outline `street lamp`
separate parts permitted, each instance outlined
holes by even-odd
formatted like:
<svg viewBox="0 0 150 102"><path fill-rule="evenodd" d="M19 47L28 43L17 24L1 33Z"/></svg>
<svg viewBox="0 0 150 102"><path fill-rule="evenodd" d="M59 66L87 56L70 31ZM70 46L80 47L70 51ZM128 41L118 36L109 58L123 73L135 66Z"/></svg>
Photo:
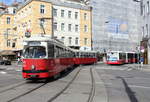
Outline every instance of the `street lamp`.
<svg viewBox="0 0 150 102"><path fill-rule="evenodd" d="M104 36L106 32L106 24L104 27ZM103 23L107 24L111 21L106 21ZM109 40L109 48L107 50L109 49L110 51L110 38ZM106 48L105 51L106 53Z"/></svg>
<svg viewBox="0 0 150 102"><path fill-rule="evenodd" d="M141 0L132 0L135 2L141 2Z"/></svg>

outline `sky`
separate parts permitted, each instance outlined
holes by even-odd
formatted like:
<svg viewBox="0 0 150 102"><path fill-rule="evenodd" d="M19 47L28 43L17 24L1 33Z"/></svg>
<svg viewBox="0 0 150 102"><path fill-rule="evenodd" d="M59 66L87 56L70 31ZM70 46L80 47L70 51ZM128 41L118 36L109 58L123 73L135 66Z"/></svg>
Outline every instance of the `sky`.
<svg viewBox="0 0 150 102"><path fill-rule="evenodd" d="M0 2L2 2L8 5L9 5L13 2L16 1L14 0L0 0ZM17 1L23 1L21 0L16 0Z"/></svg>

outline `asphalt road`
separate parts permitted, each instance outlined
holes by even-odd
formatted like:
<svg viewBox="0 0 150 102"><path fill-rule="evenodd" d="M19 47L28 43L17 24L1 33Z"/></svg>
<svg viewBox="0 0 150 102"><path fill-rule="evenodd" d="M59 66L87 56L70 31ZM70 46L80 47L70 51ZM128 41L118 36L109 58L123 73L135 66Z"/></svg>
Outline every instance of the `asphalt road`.
<svg viewBox="0 0 150 102"><path fill-rule="evenodd" d="M108 102L150 102L150 72L148 71L137 70L139 69L133 65L133 67L130 66L132 65L126 65L116 66L100 64L97 67L96 65L96 69L99 75L103 81L105 85L105 87L107 91L107 96Z"/></svg>
<svg viewBox="0 0 150 102"><path fill-rule="evenodd" d="M49 80L48 82L42 81L35 82L29 81L24 80L21 75L21 66L14 65L8 66L0 66L0 102L55 102L150 102L150 71L146 71L140 70L134 65L127 65L115 66L107 65L100 63L95 65L81 66L77 68L73 69L72 69L67 73L63 74L59 79L55 80ZM91 94L93 96L92 101L88 101L88 100ZM92 79L90 71L92 71L94 80L93 82ZM58 94L61 90L62 90L62 93ZM58 95L57 98L53 96ZM81 69L80 71L78 70ZM69 85L67 84L70 83Z"/></svg>

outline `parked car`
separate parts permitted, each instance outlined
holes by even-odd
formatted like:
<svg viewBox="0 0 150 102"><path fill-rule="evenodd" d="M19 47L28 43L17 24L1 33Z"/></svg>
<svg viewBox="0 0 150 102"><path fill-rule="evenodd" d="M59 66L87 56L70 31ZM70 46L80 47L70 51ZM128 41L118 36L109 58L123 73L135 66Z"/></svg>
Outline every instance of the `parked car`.
<svg viewBox="0 0 150 102"><path fill-rule="evenodd" d="M1 60L0 63L0 65L11 65L11 61L9 60Z"/></svg>
<svg viewBox="0 0 150 102"><path fill-rule="evenodd" d="M9 60L4 60L4 65L11 65L11 61Z"/></svg>

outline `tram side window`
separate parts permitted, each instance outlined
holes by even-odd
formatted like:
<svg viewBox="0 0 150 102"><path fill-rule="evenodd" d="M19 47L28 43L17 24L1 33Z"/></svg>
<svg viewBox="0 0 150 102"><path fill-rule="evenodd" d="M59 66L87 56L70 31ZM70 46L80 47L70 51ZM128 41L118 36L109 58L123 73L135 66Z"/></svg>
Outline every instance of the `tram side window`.
<svg viewBox="0 0 150 102"><path fill-rule="evenodd" d="M60 54L59 55L60 50L59 52L60 49L57 45L56 47L56 51L55 49L56 55L56 57L59 58Z"/></svg>
<svg viewBox="0 0 150 102"><path fill-rule="evenodd" d="M119 59L122 59L122 55L123 54L119 53Z"/></svg>
<svg viewBox="0 0 150 102"><path fill-rule="evenodd" d="M54 57L54 45L53 44L49 44L48 47L48 57Z"/></svg>

